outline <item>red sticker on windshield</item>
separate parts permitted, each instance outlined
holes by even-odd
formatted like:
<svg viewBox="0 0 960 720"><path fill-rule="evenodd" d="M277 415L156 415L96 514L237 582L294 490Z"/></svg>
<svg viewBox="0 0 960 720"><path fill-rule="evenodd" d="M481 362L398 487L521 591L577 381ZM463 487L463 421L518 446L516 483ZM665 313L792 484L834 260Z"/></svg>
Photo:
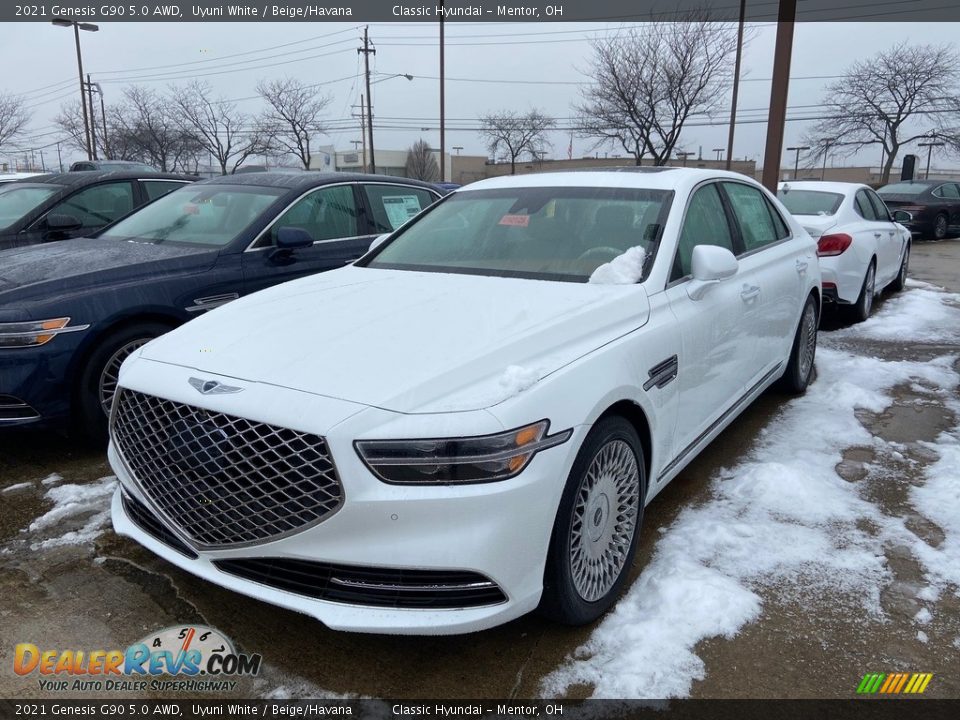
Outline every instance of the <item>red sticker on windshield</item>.
<svg viewBox="0 0 960 720"><path fill-rule="evenodd" d="M183 205L183 210L184 214L193 215L199 215L200 209L198 205L190 203Z"/></svg>
<svg viewBox="0 0 960 720"><path fill-rule="evenodd" d="M499 221L498 225L521 227L528 227L530 216L528 215L506 214Z"/></svg>

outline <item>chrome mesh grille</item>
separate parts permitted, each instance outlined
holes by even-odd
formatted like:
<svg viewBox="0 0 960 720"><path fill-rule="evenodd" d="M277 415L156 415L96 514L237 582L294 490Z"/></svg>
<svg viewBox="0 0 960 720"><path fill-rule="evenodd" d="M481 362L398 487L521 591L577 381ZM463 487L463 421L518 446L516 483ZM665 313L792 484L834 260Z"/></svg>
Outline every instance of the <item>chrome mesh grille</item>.
<svg viewBox="0 0 960 720"><path fill-rule="evenodd" d="M168 519L174 522L199 548L245 545L275 539L319 522L341 507L343 492L323 437L207 410L121 388L113 411L112 436L136 482Z"/></svg>

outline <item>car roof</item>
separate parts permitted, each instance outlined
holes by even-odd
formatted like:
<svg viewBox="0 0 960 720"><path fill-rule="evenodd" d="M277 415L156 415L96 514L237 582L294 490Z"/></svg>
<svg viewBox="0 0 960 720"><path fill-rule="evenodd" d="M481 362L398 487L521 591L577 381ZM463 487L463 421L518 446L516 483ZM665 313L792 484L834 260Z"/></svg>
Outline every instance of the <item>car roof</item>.
<svg viewBox="0 0 960 720"><path fill-rule="evenodd" d="M888 183L887 185L903 184L911 184L932 187L948 183L954 183L957 181L947 180L922 180L915 179L911 180L895 180Z"/></svg>
<svg viewBox="0 0 960 720"><path fill-rule="evenodd" d="M688 188L706 180L715 179L728 179L744 181L757 185L756 181L742 174L729 171L695 168L669 167L646 167L626 166L621 167L586 168L582 169L497 177L477 181L457 190L458 194L479 190L521 187L602 187L674 190Z"/></svg>
<svg viewBox="0 0 960 720"><path fill-rule="evenodd" d="M27 179L30 184L50 184L67 187L80 187L96 183L106 179L114 180L135 179L160 179L193 181L195 177L191 176L157 172L122 170L105 170L101 171L77 171L39 175Z"/></svg>
<svg viewBox="0 0 960 720"><path fill-rule="evenodd" d="M293 189L308 189L334 183L366 181L364 182L396 183L419 187L436 192L436 188L430 183L397 176L379 175L355 173L306 171L300 172L252 172L216 177L203 180L200 184L259 186Z"/></svg>
<svg viewBox="0 0 960 720"><path fill-rule="evenodd" d="M871 189L868 185L862 183L831 181L801 180L792 180L780 182L777 189L791 189L827 192L846 195L860 189Z"/></svg>

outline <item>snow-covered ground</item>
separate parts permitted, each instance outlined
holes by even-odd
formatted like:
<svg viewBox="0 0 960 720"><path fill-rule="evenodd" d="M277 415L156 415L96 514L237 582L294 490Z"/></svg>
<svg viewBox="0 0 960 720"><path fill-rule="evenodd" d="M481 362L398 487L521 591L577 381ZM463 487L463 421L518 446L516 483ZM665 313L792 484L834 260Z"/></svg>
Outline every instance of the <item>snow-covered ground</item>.
<svg viewBox="0 0 960 720"><path fill-rule="evenodd" d="M953 367L956 356L943 356L929 362L889 361L820 347L817 359L818 377L805 396L789 402L759 436L752 451L736 466L717 473L712 480L712 498L700 506L685 509L669 527L663 529L652 560L615 608L594 631L588 641L542 681L541 692L546 697L562 696L572 685L592 685L594 698L656 698L689 696L693 682L705 677L705 666L695 649L698 642L714 637L733 638L747 623L763 621L763 592L802 599L825 598L881 620L880 591L892 581L883 550L890 545L906 546L925 570L927 585L917 593L920 600L935 601L943 591L960 589L960 433L945 433L930 448L941 458L927 469L926 483L909 493L913 508L941 528L947 539L936 549L908 529L901 518L891 517L866 498L862 482L849 482L836 472L844 449L854 446L887 446L887 442L870 434L857 417L858 409L881 414L892 402L891 390L902 383L923 389L953 409L959 378ZM915 282L912 290L887 301L873 319L842 333L901 342L943 342L960 330L958 297ZM921 643L928 639L921 627L930 621L930 611L923 607L915 619Z"/></svg>

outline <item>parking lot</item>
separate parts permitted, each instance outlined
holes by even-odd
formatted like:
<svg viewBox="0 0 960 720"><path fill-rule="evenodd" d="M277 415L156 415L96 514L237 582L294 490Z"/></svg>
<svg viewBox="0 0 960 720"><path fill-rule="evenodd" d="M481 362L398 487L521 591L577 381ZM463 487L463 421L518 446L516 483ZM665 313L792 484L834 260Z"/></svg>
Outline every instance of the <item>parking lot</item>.
<svg viewBox="0 0 960 720"><path fill-rule="evenodd" d="M960 520L956 515L960 469L960 241L915 244L908 290L882 300L870 321L851 327L829 313L822 323L816 381L806 396L793 400L768 392L647 507L632 584L613 613L587 629L559 627L532 616L471 636L418 638L357 635L329 631L311 619L232 593L186 574L111 531L107 505L114 483L104 455L50 433L0 436L0 637L0 697L45 697L34 676L21 678L11 673L13 644L28 641L47 648L122 648L151 631L186 622L218 627L244 651L263 654L265 665L257 678L238 683L234 696L504 698L547 697L851 697L865 672L932 672L928 697L960 696Z"/></svg>

